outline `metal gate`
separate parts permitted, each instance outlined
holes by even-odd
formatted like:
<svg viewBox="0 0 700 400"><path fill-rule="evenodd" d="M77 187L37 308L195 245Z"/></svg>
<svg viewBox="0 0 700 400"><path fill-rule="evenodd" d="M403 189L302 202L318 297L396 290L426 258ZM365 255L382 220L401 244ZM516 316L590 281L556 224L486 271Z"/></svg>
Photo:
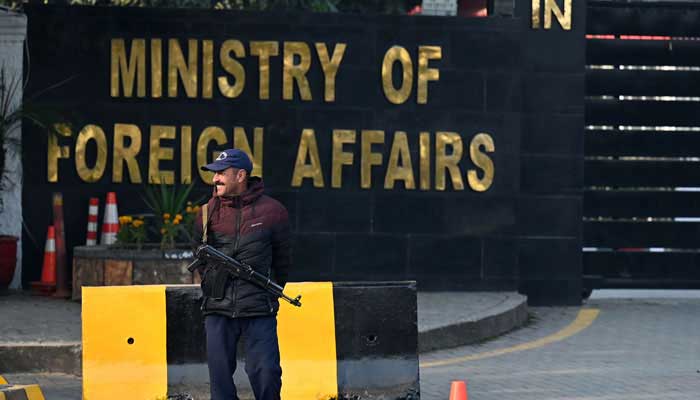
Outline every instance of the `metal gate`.
<svg viewBox="0 0 700 400"><path fill-rule="evenodd" d="M635 287L658 288L700 288L700 4L688 1L601 1L589 0L587 18L586 113L584 181L583 262L585 288Z"/></svg>

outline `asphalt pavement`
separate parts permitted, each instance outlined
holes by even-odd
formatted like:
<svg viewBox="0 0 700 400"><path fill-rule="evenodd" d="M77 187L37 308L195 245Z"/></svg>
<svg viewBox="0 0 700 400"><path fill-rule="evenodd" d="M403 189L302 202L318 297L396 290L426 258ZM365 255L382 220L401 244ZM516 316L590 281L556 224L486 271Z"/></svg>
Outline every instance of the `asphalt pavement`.
<svg viewBox="0 0 700 400"><path fill-rule="evenodd" d="M447 400L451 380L466 380L469 398L479 400L642 400L650 399L697 400L700 390L700 291L603 290L595 292L583 307L529 307L530 319L524 327L490 340L474 344L420 354L421 398L428 400ZM42 373L38 374L6 374L8 380L42 384L47 400L74 400L80 398L80 378L71 375Z"/></svg>
<svg viewBox="0 0 700 400"><path fill-rule="evenodd" d="M448 399L451 380L466 380L469 399L488 400L622 400L651 399L696 400L700 396L700 291L646 291L606 290L597 292L581 307L530 308L531 322L524 328L485 343L421 354L421 399Z"/></svg>

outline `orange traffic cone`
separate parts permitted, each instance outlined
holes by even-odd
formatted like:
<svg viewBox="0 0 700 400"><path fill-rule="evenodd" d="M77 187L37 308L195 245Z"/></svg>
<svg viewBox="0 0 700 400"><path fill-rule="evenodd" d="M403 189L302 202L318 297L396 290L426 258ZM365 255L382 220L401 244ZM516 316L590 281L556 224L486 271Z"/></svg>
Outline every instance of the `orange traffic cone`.
<svg viewBox="0 0 700 400"><path fill-rule="evenodd" d="M55 229L53 224L48 227L43 263L41 278L41 281L30 283L32 291L38 294L49 294L55 290L56 282L56 256Z"/></svg>
<svg viewBox="0 0 700 400"><path fill-rule="evenodd" d="M452 381L450 393L449 400L466 400L468 399L466 383L465 381Z"/></svg>
<svg viewBox="0 0 700 400"><path fill-rule="evenodd" d="M106 201L105 212L103 222L101 240L101 245L109 245L115 243L118 230L119 230L118 216L116 196L115 192L108 192Z"/></svg>

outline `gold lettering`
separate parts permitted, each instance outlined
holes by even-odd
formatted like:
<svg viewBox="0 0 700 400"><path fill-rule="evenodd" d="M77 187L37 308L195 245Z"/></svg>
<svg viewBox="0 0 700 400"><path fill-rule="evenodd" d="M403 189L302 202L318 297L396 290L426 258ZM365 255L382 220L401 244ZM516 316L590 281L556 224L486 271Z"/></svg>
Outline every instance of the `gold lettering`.
<svg viewBox="0 0 700 400"><path fill-rule="evenodd" d="M288 100L293 100L293 83L296 82L300 95L301 99L305 101L311 101L312 99L310 88L306 75L310 67L311 61L310 48L305 42L284 42L283 85L283 99ZM295 63L295 56L299 56L299 63Z"/></svg>
<svg viewBox="0 0 700 400"><path fill-rule="evenodd" d="M430 174L430 136L428 132L421 132L419 137L420 143L420 151L419 149L420 157L420 189L425 191L430 190L430 181L431 183Z"/></svg>
<svg viewBox="0 0 700 400"><path fill-rule="evenodd" d="M442 54L440 46L419 46L418 59L417 97L417 104L427 104L428 98L428 81L438 81L440 76L438 68L428 68L429 60L441 60Z"/></svg>
<svg viewBox="0 0 700 400"><path fill-rule="evenodd" d="M245 57L245 50L242 43L237 40L227 40L221 45L220 52L220 61L223 69L234 77L235 83L231 85L227 77L223 76L218 76L218 86L222 95L228 98L234 98L239 96L243 91L245 84L245 70L238 60L231 57L231 52L233 52L237 58Z"/></svg>
<svg viewBox="0 0 700 400"><path fill-rule="evenodd" d="M383 158L381 153L376 153L372 152L372 145L375 144L384 143L384 132L377 130L363 130L361 133L362 137L361 142L361 187L366 189L371 187L371 169L373 165L381 165Z"/></svg>
<svg viewBox="0 0 700 400"><path fill-rule="evenodd" d="M103 175L105 170L107 157L107 144L105 134L101 127L94 125L86 125L79 133L76 140L75 157L75 164L78 175L84 182L92 183L98 181ZM87 166L86 155L86 151L87 145L90 140L94 140L97 147L97 155L95 165L91 168Z"/></svg>
<svg viewBox="0 0 700 400"><path fill-rule="evenodd" d="M168 185L174 184L174 172L166 170L161 171L159 165L161 160L173 160L174 156L174 152L173 148L165 147L161 146L161 139L175 139L176 135L176 126L170 126L152 125L150 131L149 165L148 182L152 184L157 184L164 183Z"/></svg>
<svg viewBox="0 0 700 400"><path fill-rule="evenodd" d="M324 187L324 180L321 167L319 154L314 129L303 129L298 149L291 185L293 187L300 187L304 178L312 178L314 187L320 188ZM309 165L306 163L307 157L310 161Z"/></svg>
<svg viewBox="0 0 700 400"><path fill-rule="evenodd" d="M49 182L58 182L58 158L69 158L70 154L70 150L69 146L58 146L58 136L68 137L72 136L72 131L69 125L61 123L58 123L53 125L53 131L49 131L48 138L47 165L47 176Z"/></svg>
<svg viewBox="0 0 700 400"><path fill-rule="evenodd" d="M493 139L488 133L477 133L470 143L470 158L475 165L483 170L483 178L479 180L477 170L468 170L468 183L471 188L478 192L486 191L492 184L495 171L494 164L491 158L483 152L480 151L480 147L483 146L486 152L495 152L495 147Z"/></svg>
<svg viewBox="0 0 700 400"><path fill-rule="evenodd" d="M204 98L211 99L213 92L213 40L203 40L202 43L202 76L202 97Z"/></svg>
<svg viewBox="0 0 700 400"><path fill-rule="evenodd" d="M162 95L162 39L151 39L151 98L160 98Z"/></svg>
<svg viewBox="0 0 700 400"><path fill-rule="evenodd" d="M213 173L209 171L203 171L200 167L209 163L207 156L207 149L210 142L214 141L219 147L227 143L227 139L223 130L216 126L211 126L204 129L198 139L197 146L197 168L200 178L206 183L211 185L212 183ZM218 151L214 151L212 154L212 159L215 159L222 152Z"/></svg>
<svg viewBox="0 0 700 400"><path fill-rule="evenodd" d="M186 63L178 39L169 39L168 68L168 97L177 97L178 91L178 75L182 81L187 97L196 99L197 95L198 70L197 63L197 39L188 39L188 60Z"/></svg>
<svg viewBox="0 0 700 400"><path fill-rule="evenodd" d="M324 75L325 88L324 91L324 101L329 102L335 101L336 76L346 48L346 43L338 43L334 48L332 57L329 59L327 47L325 43L315 43L316 50L321 64Z"/></svg>
<svg viewBox="0 0 700 400"><path fill-rule="evenodd" d="M540 1L542 0L532 0L531 3L531 16L532 28L535 29L539 29L540 27Z"/></svg>
<svg viewBox="0 0 700 400"><path fill-rule="evenodd" d="M140 151L141 147L142 137L140 129L136 125L128 124L124 124L116 123L114 127L113 162L112 167L112 181L115 183L121 183L123 179L123 164L126 162L130 180L133 183L142 183L139 166L136 157ZM130 142L127 148L124 144L126 138L129 138Z"/></svg>
<svg viewBox="0 0 700 400"><path fill-rule="evenodd" d="M192 172L191 168L192 156L192 151L191 126L185 125L181 127L181 159L180 164L181 174L181 183L188 184L192 182Z"/></svg>
<svg viewBox="0 0 700 400"><path fill-rule="evenodd" d="M269 99L270 77L270 69L269 60L271 56L277 56L279 53L279 47L278 42L268 41L250 41L250 54L259 58L259 99Z"/></svg>
<svg viewBox="0 0 700 400"><path fill-rule="evenodd" d="M137 82L137 97L145 97L146 77L145 39L133 39L131 45L131 50L127 62L126 48L124 39L115 39L111 39L111 97L119 97L119 82L121 76L123 95L125 97L132 97L135 80Z"/></svg>
<svg viewBox="0 0 700 400"><path fill-rule="evenodd" d="M556 0L544 0L545 4L544 11L544 29L550 29L551 27L552 13L556 17L557 21L564 30L571 30L571 25L572 7L571 0L564 0L564 11L563 14L556 1Z"/></svg>
<svg viewBox="0 0 700 400"><path fill-rule="evenodd" d="M383 61L381 74L382 76L382 84L385 96L392 104L401 104L405 102L411 94L413 77L413 68L411 59L409 53L405 48L398 46L392 46L386 53ZM393 64L398 61L401 64L403 72L401 85L398 91L393 84Z"/></svg>
<svg viewBox="0 0 700 400"><path fill-rule="evenodd" d="M463 149L462 139L459 134L452 132L436 132L435 182L436 190L444 191L446 186L445 168L449 171L452 182L452 185L455 190L463 190L464 186L458 164L462 157ZM451 155L446 153L446 147L449 145L452 149Z"/></svg>
<svg viewBox="0 0 700 400"><path fill-rule="evenodd" d="M342 185L342 165L352 165L354 158L354 152L343 152L343 145L347 143L355 143L356 139L356 132L353 130L346 130L334 129L332 135L332 179L331 186L334 188L340 188Z"/></svg>
<svg viewBox="0 0 700 400"><path fill-rule="evenodd" d="M234 148L243 150L250 158L253 162L253 168L251 172L251 176L256 176L263 177L263 127L254 127L254 143L255 153L252 152L244 128L240 127L234 127Z"/></svg>
<svg viewBox="0 0 700 400"><path fill-rule="evenodd" d="M405 189L415 189L415 181L412 166L412 162L406 133L398 130L394 135L387 171L385 176L384 189L393 189L396 180L403 180ZM401 162L399 165L399 159Z"/></svg>

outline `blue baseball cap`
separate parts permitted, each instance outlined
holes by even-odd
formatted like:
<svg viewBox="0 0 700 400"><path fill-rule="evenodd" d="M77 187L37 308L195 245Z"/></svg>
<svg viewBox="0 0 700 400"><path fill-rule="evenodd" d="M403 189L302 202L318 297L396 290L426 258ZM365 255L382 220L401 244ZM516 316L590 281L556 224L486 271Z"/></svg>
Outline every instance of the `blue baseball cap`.
<svg viewBox="0 0 700 400"><path fill-rule="evenodd" d="M202 170L207 171L219 172L231 167L245 170L250 176L253 166L251 161L246 153L238 149L227 149L220 153L214 162L201 167Z"/></svg>

